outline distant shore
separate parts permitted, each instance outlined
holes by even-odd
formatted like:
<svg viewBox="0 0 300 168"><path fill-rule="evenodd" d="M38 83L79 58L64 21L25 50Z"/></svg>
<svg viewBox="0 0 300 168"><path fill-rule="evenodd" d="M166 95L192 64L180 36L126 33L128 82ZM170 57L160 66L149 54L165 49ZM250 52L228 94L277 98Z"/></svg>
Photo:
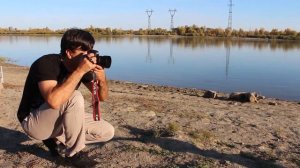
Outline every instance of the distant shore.
<svg viewBox="0 0 300 168"><path fill-rule="evenodd" d="M236 29L226 28L225 29L221 28L209 28L204 26L200 26L194 25L188 26L179 26L170 30L162 28L144 29L141 28L137 30L125 30L113 28L103 28L95 27L91 26L84 29L92 33L96 37L108 35L109 36L132 35L140 35L163 36L177 36L200 37L210 37L233 38L231 37L240 38L253 38L275 40L273 39L288 40L296 40L296 41L300 40L300 32L288 28L281 30L274 28L271 30L267 30L263 28L258 28L251 30ZM47 27L43 28L31 28L26 30L10 27L8 28L0 28L0 34L29 35L60 35L64 33L67 29L67 28L55 30L52 30Z"/></svg>
<svg viewBox="0 0 300 168"><path fill-rule="evenodd" d="M139 35L128 34L124 35L95 35L93 36L97 38L106 37L121 37L119 38L125 37L123 38L130 37L160 37L165 38L169 37L176 38L191 38L210 39L215 39L234 40L240 40L259 41L267 41L290 42L300 42L300 38L298 39L291 39L285 38L287 39L278 38L274 38L256 37L220 37L202 36L193 36L175 35ZM55 36L61 37L63 35L62 33L52 34L20 34L8 33L6 34L0 34L0 36L44 36L48 37Z"/></svg>

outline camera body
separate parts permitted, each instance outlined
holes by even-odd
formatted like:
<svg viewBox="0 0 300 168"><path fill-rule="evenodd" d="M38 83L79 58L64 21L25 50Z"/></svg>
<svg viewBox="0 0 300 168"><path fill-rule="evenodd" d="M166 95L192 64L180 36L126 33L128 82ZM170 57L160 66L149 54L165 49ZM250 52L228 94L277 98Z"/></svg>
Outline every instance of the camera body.
<svg viewBox="0 0 300 168"><path fill-rule="evenodd" d="M102 56L97 53L100 53L96 50L90 50L87 55L82 55L90 61L94 63L88 56L88 54L93 53L95 55L96 59L96 64L102 67L103 68L110 68L112 60L111 61L111 56L104 55ZM93 71L90 71L88 72L83 76L81 81L85 83L90 82L94 79L94 75L95 76Z"/></svg>
<svg viewBox="0 0 300 168"><path fill-rule="evenodd" d="M97 53L100 53L96 50L91 50L87 53L89 54L91 53L95 54L96 58L96 64L100 65L102 68L110 68L112 60L111 61L111 57L106 55L102 56ZM87 56L89 55L84 55L90 60Z"/></svg>

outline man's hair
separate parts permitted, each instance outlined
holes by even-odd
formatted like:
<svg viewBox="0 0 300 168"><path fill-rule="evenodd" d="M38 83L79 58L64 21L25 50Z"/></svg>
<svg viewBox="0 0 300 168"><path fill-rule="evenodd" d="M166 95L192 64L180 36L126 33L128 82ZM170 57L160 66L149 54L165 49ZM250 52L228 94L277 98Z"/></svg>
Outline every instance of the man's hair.
<svg viewBox="0 0 300 168"><path fill-rule="evenodd" d="M61 54L64 55L65 55L65 51L69 49L73 51L79 47L84 51L92 50L95 43L95 40L93 36L88 32L80 29L68 29L64 34L61 40Z"/></svg>

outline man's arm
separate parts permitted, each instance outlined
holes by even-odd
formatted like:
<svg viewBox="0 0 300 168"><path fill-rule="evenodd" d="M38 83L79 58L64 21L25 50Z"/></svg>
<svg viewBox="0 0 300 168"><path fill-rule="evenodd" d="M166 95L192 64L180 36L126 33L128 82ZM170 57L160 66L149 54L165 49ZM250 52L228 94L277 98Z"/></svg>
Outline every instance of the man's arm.
<svg viewBox="0 0 300 168"><path fill-rule="evenodd" d="M38 83L39 89L42 95L45 100L49 105L52 108L57 109L68 100L73 93L77 85L80 81L83 75L87 72L94 68L96 65L93 64L86 59L84 59L79 65L76 70L72 72L62 84L58 84L56 80L50 80L42 81Z"/></svg>

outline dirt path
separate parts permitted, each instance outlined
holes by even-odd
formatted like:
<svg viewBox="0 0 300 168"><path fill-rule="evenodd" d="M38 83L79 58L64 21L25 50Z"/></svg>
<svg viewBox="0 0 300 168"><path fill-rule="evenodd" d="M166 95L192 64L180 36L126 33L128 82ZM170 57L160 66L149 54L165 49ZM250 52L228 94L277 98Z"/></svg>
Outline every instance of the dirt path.
<svg viewBox="0 0 300 168"><path fill-rule="evenodd" d="M90 145L85 149L91 157L100 163L95 167L300 167L300 104L296 102L283 101L272 99L261 100L257 103L243 103L226 100L226 94L221 94L224 99L211 99L203 98L203 91L198 90L136 84L127 82L110 81L110 100L101 104L103 117L115 126L116 132L114 139L107 143ZM23 132L16 118L16 111L18 107L22 92L25 79L29 68L6 64L2 64L5 78L4 87L0 92L0 167L70 167L61 161L51 158L40 141L31 140ZM86 100L86 111L90 113L90 95L85 88L80 88Z"/></svg>

